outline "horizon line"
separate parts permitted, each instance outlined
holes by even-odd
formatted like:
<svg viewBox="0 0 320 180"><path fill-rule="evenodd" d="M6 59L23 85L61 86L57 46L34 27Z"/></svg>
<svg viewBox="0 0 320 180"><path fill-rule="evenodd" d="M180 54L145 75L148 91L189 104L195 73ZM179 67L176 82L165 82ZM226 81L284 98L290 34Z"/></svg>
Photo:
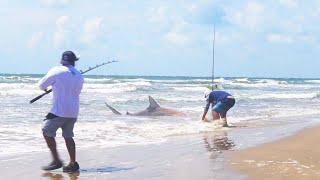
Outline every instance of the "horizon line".
<svg viewBox="0 0 320 180"><path fill-rule="evenodd" d="M116 74L112 75L92 74L87 74L82 76L109 76L118 77L122 76L133 77L169 77L192 78L213 78L210 76L196 76L178 75L135 75L131 74L131 75L126 74L128 75L123 74L123 75ZM262 79L266 79L270 78L271 79L320 79L320 78L314 77L274 77L268 76L270 77L264 76L266 77L260 76L215 76L214 79L225 78L253 78ZM26 73L0 73L0 75L39 75L46 75L44 74Z"/></svg>

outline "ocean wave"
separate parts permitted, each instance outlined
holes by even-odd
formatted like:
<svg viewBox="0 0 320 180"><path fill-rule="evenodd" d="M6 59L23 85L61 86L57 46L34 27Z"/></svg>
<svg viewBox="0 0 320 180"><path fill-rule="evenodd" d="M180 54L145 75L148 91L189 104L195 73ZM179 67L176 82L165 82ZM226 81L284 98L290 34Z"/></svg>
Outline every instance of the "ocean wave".
<svg viewBox="0 0 320 180"><path fill-rule="evenodd" d="M176 79L172 80L168 79L160 80L150 80L150 82L157 83L165 84L170 85L197 85L195 86L211 84L212 80L208 78L207 79L203 78L205 79ZM218 79L214 79L214 82L217 83L227 82L229 80L222 79L224 78L220 78Z"/></svg>
<svg viewBox="0 0 320 180"><path fill-rule="evenodd" d="M202 95L198 96L176 96L172 97L164 96L157 98L160 100L158 101L166 102L170 102L174 103L181 102L179 103L192 102L203 102L201 101L205 102L205 100Z"/></svg>
<svg viewBox="0 0 320 180"><path fill-rule="evenodd" d="M125 84L129 85L140 86L151 86L153 85L149 82L145 81L138 81L136 82L126 82Z"/></svg>
<svg viewBox="0 0 320 180"><path fill-rule="evenodd" d="M320 84L320 80L306 80L303 82L315 84Z"/></svg>
<svg viewBox="0 0 320 180"><path fill-rule="evenodd" d="M195 96L177 97L179 96L174 97L162 96L160 97L153 97L159 104L164 106L165 107L166 107L165 103L178 103L195 102L201 102L205 103L205 99L201 96ZM136 96L138 97L132 96L128 96L128 98L126 98L122 96L118 97L119 96L110 96L108 99L108 101L115 103L124 103L128 104L132 103L137 104L135 103L140 103L144 102L147 103L148 97L147 95L143 96Z"/></svg>
<svg viewBox="0 0 320 180"><path fill-rule="evenodd" d="M225 80L224 78L220 78L218 79L214 79L214 82L219 83L223 83L229 80Z"/></svg>
<svg viewBox="0 0 320 180"><path fill-rule="evenodd" d="M35 84L17 83L0 83L0 94L1 96L14 95L31 95L39 93L41 93L41 92Z"/></svg>
<svg viewBox="0 0 320 180"><path fill-rule="evenodd" d="M122 83L104 84L84 84L84 87L83 92L87 92L106 93L113 93L126 92L141 91L145 91L152 90L151 86L153 85L149 82L125 82L127 83Z"/></svg>
<svg viewBox="0 0 320 180"><path fill-rule="evenodd" d="M151 80L150 79L140 78L120 78L117 80L120 80L122 82L150 82Z"/></svg>
<svg viewBox="0 0 320 180"><path fill-rule="evenodd" d="M24 96L27 95L34 95L39 94L44 92L40 91L30 90L17 89L13 89L15 90L5 91L0 90L0 96L18 95Z"/></svg>
<svg viewBox="0 0 320 180"><path fill-rule="evenodd" d="M288 84L288 82L283 80L279 80L267 79L261 79L254 82L255 83L259 83L257 84L261 83L262 84L275 85Z"/></svg>
<svg viewBox="0 0 320 180"><path fill-rule="evenodd" d="M28 76L0 76L0 83L34 83L38 81L39 81L40 78L35 78Z"/></svg>
<svg viewBox="0 0 320 180"><path fill-rule="evenodd" d="M97 89L99 88L95 88L89 89L85 88L81 91L84 93L99 93L103 94L118 93L129 92L133 92L137 90L137 88L135 87L127 87L125 88L101 88Z"/></svg>
<svg viewBox="0 0 320 180"><path fill-rule="evenodd" d="M318 98L320 97L320 93L312 92L314 93L267 93L259 95L253 96L249 96L250 99L311 99Z"/></svg>
<svg viewBox="0 0 320 180"><path fill-rule="evenodd" d="M27 77L22 79L21 78L21 82L32 83L36 83L42 78L37 78Z"/></svg>
<svg viewBox="0 0 320 180"><path fill-rule="evenodd" d="M232 81L227 83L223 83L223 85L228 85L235 88L240 88L238 87L245 88L284 88L288 87L288 83L284 81L270 80L260 80L256 81L251 81L247 83L243 82Z"/></svg>
<svg viewBox="0 0 320 180"><path fill-rule="evenodd" d="M19 80L24 77L18 76L1 76L1 79L12 80Z"/></svg>
<svg viewBox="0 0 320 180"><path fill-rule="evenodd" d="M238 79L235 79L234 81L242 83L247 83L251 82L247 79L249 78L242 78Z"/></svg>
<svg viewBox="0 0 320 180"><path fill-rule="evenodd" d="M108 78L84 78L85 83L111 83L114 81L112 79Z"/></svg>
<svg viewBox="0 0 320 180"><path fill-rule="evenodd" d="M202 93L208 89L207 87L200 87L196 86L198 87L173 87L174 90L179 91L187 91L198 92Z"/></svg>

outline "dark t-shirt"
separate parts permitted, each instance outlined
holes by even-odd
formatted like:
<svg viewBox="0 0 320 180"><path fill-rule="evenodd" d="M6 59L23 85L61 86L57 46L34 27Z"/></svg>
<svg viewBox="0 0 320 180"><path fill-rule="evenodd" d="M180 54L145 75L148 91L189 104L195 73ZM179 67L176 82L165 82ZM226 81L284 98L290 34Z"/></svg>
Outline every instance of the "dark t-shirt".
<svg viewBox="0 0 320 180"><path fill-rule="evenodd" d="M232 95L224 91L214 90L216 91L212 91L209 95L207 102L211 103L215 103L214 104L218 102L224 102L224 100L226 100L228 96L230 96Z"/></svg>
<svg viewBox="0 0 320 180"><path fill-rule="evenodd" d="M205 113L207 112L210 106L211 103L213 107L216 103L221 102L225 102L227 101L227 97L232 95L228 93L227 92L218 90L215 90L211 92L207 98L206 103L205 109Z"/></svg>

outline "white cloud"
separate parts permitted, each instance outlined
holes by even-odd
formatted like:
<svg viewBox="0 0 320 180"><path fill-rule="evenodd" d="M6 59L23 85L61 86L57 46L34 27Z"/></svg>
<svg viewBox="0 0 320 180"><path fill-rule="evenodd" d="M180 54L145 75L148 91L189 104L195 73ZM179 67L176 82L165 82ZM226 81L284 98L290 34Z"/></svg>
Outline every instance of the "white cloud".
<svg viewBox="0 0 320 180"><path fill-rule="evenodd" d="M70 0L42 0L43 3L49 6L63 6L67 5L72 1Z"/></svg>
<svg viewBox="0 0 320 180"><path fill-rule="evenodd" d="M162 6L162 7L153 8L149 9L147 13L148 21L152 23L166 23L168 20L167 16L168 12L168 9L167 8Z"/></svg>
<svg viewBox="0 0 320 180"><path fill-rule="evenodd" d="M84 23L83 27L83 31L84 33L82 37L82 41L87 44L90 44L97 40L101 32L103 20L103 18L99 17L95 17L95 18L88 20Z"/></svg>
<svg viewBox="0 0 320 180"><path fill-rule="evenodd" d="M303 36L299 36L298 39L300 41L311 43L315 43L316 41L316 37L311 35L301 35Z"/></svg>
<svg viewBox="0 0 320 180"><path fill-rule="evenodd" d="M269 43L284 43L288 44L297 43L316 43L316 37L312 35L308 34L293 34L287 35L272 33L274 34L268 34L266 38Z"/></svg>
<svg viewBox="0 0 320 180"><path fill-rule="evenodd" d="M197 11L198 11L199 7L198 5L193 3L193 4L188 5L186 8L188 12L193 13Z"/></svg>
<svg viewBox="0 0 320 180"><path fill-rule="evenodd" d="M243 8L237 11L236 9L226 9L226 19L231 23L236 25L248 27L248 28L253 29L257 28L263 21L264 19L264 11L265 7L261 4L256 2L248 2ZM239 7L236 8L239 9Z"/></svg>
<svg viewBox="0 0 320 180"><path fill-rule="evenodd" d="M60 16L56 21L56 25L58 29L64 29L67 24L69 21L69 17L67 16Z"/></svg>
<svg viewBox="0 0 320 180"><path fill-rule="evenodd" d="M178 32L177 32L171 31L173 32L169 32L165 35L165 39L169 42L173 44L179 45L183 45L187 43L188 42L188 38L184 35Z"/></svg>
<svg viewBox="0 0 320 180"><path fill-rule="evenodd" d="M275 34L270 34L268 35L267 36L267 41L271 43L287 43L289 44L294 42L294 39L291 37L287 35Z"/></svg>
<svg viewBox="0 0 320 180"><path fill-rule="evenodd" d="M289 8L293 8L298 6L298 2L297 4L296 0L279 0L280 4L281 4Z"/></svg>
<svg viewBox="0 0 320 180"><path fill-rule="evenodd" d="M168 42L175 45L185 45L185 44L189 43L190 39L184 32L185 26L188 24L185 21L181 20L180 21L176 23L170 31L164 35L164 39Z"/></svg>
<svg viewBox="0 0 320 180"><path fill-rule="evenodd" d="M57 48L59 46L64 42L65 42L67 34L68 34L68 29L69 17L67 16L60 16L56 21L56 27L57 29L55 33L53 38L54 44Z"/></svg>
<svg viewBox="0 0 320 180"><path fill-rule="evenodd" d="M30 50L31 49L37 46L43 37L43 34L45 33L41 32L37 32L39 33L35 33L30 39L27 44L27 46Z"/></svg>
<svg viewBox="0 0 320 180"><path fill-rule="evenodd" d="M216 32L215 37L215 41L221 43L227 43L231 42L231 41L233 37L234 39L233 34L229 34L227 35L222 32ZM213 39L213 35L210 34L209 38L207 39Z"/></svg>

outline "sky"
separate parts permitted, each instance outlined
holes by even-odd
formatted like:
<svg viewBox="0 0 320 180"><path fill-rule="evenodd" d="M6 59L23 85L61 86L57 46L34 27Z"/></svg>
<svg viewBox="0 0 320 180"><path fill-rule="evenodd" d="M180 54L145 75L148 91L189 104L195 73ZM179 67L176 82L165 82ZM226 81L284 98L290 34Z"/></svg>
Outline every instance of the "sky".
<svg viewBox="0 0 320 180"><path fill-rule="evenodd" d="M199 0L65 0L0 0L0 73L26 73L39 74L46 73L51 67L59 64L61 54L67 50L71 50L81 57L77 64L77 68L82 69L110 60L119 60L120 62L108 65L95 70L90 74L111 75L149 75L172 76L211 76L212 58L213 25L216 29L215 54L215 76L232 77L263 77L320 78L320 62L318 58L320 54L320 1L315 0Z"/></svg>

